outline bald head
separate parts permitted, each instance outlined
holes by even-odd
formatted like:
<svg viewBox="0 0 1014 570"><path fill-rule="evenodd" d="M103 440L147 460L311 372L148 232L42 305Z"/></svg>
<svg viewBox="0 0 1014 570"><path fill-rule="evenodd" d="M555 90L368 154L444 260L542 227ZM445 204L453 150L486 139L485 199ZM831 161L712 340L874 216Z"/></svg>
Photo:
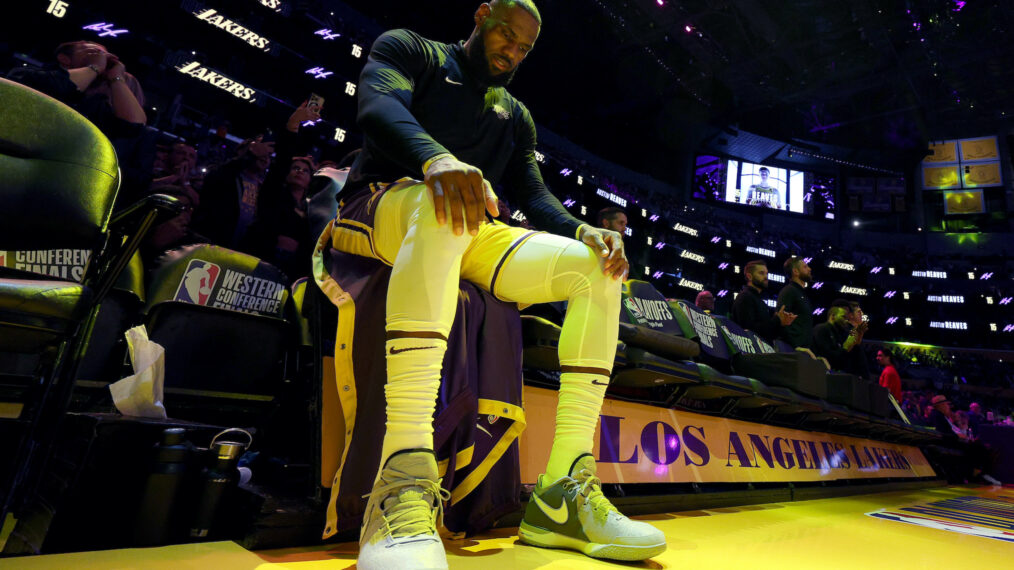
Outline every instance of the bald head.
<svg viewBox="0 0 1014 570"><path fill-rule="evenodd" d="M542 22L541 16L538 9L532 0L491 0L489 4L494 14L499 15L503 14L502 9L509 8L516 6L520 7L529 13L541 28Z"/></svg>

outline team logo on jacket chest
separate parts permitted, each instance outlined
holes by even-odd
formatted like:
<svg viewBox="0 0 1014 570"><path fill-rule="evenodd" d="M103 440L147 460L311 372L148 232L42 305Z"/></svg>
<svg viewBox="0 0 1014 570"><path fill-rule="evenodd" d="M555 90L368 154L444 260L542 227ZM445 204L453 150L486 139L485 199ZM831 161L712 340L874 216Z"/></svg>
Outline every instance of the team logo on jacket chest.
<svg viewBox="0 0 1014 570"><path fill-rule="evenodd" d="M500 104L493 104L492 110L497 116L499 119L506 120L510 119L510 112Z"/></svg>

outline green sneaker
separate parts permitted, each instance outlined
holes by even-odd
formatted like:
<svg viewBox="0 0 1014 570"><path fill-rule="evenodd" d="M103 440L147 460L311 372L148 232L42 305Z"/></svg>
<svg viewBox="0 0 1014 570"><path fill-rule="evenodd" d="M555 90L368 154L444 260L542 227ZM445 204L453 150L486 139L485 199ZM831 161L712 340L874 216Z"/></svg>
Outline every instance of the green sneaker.
<svg viewBox="0 0 1014 570"><path fill-rule="evenodd" d="M540 475L519 528L520 541L534 546L577 550L591 557L627 561L640 561L660 554L666 550L665 535L650 524L632 520L620 513L602 493L600 480L596 475L596 464L592 454L583 454L576 459L570 469L570 476L560 478L554 482L548 482L545 475Z"/></svg>
<svg viewBox="0 0 1014 570"><path fill-rule="evenodd" d="M410 569L447 570L446 554L437 530L442 511L442 502L450 497L440 486L437 464L433 451L425 449L411 449L397 452L388 458L368 500L360 538L360 550L357 560L357 567L362 570L406 570Z"/></svg>

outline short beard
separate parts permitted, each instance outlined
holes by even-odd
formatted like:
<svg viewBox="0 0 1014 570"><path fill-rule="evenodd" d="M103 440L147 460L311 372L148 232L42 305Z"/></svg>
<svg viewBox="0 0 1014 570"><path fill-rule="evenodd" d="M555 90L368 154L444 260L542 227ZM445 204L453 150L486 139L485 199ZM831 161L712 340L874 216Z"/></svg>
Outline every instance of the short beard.
<svg viewBox="0 0 1014 570"><path fill-rule="evenodd" d="M497 87L506 87L512 80L518 68L497 75L493 75L490 70L490 63L485 54L485 43L482 29L481 28L465 51L467 60L470 69L482 84Z"/></svg>
<svg viewBox="0 0 1014 570"><path fill-rule="evenodd" d="M767 280L763 281L751 280L752 285L758 290L763 291L767 289L768 285Z"/></svg>
<svg viewBox="0 0 1014 570"><path fill-rule="evenodd" d="M800 280L804 283L809 285L812 281L812 274L808 274L806 275L800 275Z"/></svg>

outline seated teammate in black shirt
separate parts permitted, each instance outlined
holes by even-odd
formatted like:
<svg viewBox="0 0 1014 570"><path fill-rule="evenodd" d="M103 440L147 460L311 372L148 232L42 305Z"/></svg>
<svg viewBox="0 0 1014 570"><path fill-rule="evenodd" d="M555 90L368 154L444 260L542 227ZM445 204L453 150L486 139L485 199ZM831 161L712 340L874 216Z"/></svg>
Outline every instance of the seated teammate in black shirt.
<svg viewBox="0 0 1014 570"><path fill-rule="evenodd" d="M442 495L433 448L433 416L448 333L453 322L460 279L467 279L505 301L531 303L569 301L559 345L561 375L555 437L545 475L540 476L520 527L521 540L534 545L572 548L594 556L639 561L665 551L664 535L647 523L633 521L619 513L602 493L592 452L593 437L615 354L620 306L620 283L629 271L620 233L583 224L568 213L544 185L535 156L535 125L527 109L504 88L537 41L542 20L531 0L494 0L474 12L475 28L466 43L440 44L403 29L385 33L375 42L360 79L358 121L364 132L364 146L339 197L340 213L328 229L331 246L346 252L373 257L391 265L386 314L387 419L380 473L368 502L360 536L359 568L446 568L446 557L435 527ZM492 188L502 183L503 197L546 234L485 221L485 211L497 216L497 198ZM324 291L335 289L323 276L321 247L317 248L314 270Z"/></svg>
<svg viewBox="0 0 1014 570"><path fill-rule="evenodd" d="M849 310L849 302L840 299L833 302L828 312L827 322L817 325L813 331L813 342L812 347L814 354L827 359L833 370L850 372L855 373L850 361L850 354L861 343L861 335L866 329L867 325L864 321L857 328L852 328L848 320Z"/></svg>
<svg viewBox="0 0 1014 570"><path fill-rule="evenodd" d="M746 284L735 300L731 312L732 320L744 328L754 332L767 342L772 343L780 335L782 327L790 325L796 318L796 314L785 311L784 304L773 315L761 296L768 286L768 269L764 260L755 260L748 263L744 268L744 273Z"/></svg>

